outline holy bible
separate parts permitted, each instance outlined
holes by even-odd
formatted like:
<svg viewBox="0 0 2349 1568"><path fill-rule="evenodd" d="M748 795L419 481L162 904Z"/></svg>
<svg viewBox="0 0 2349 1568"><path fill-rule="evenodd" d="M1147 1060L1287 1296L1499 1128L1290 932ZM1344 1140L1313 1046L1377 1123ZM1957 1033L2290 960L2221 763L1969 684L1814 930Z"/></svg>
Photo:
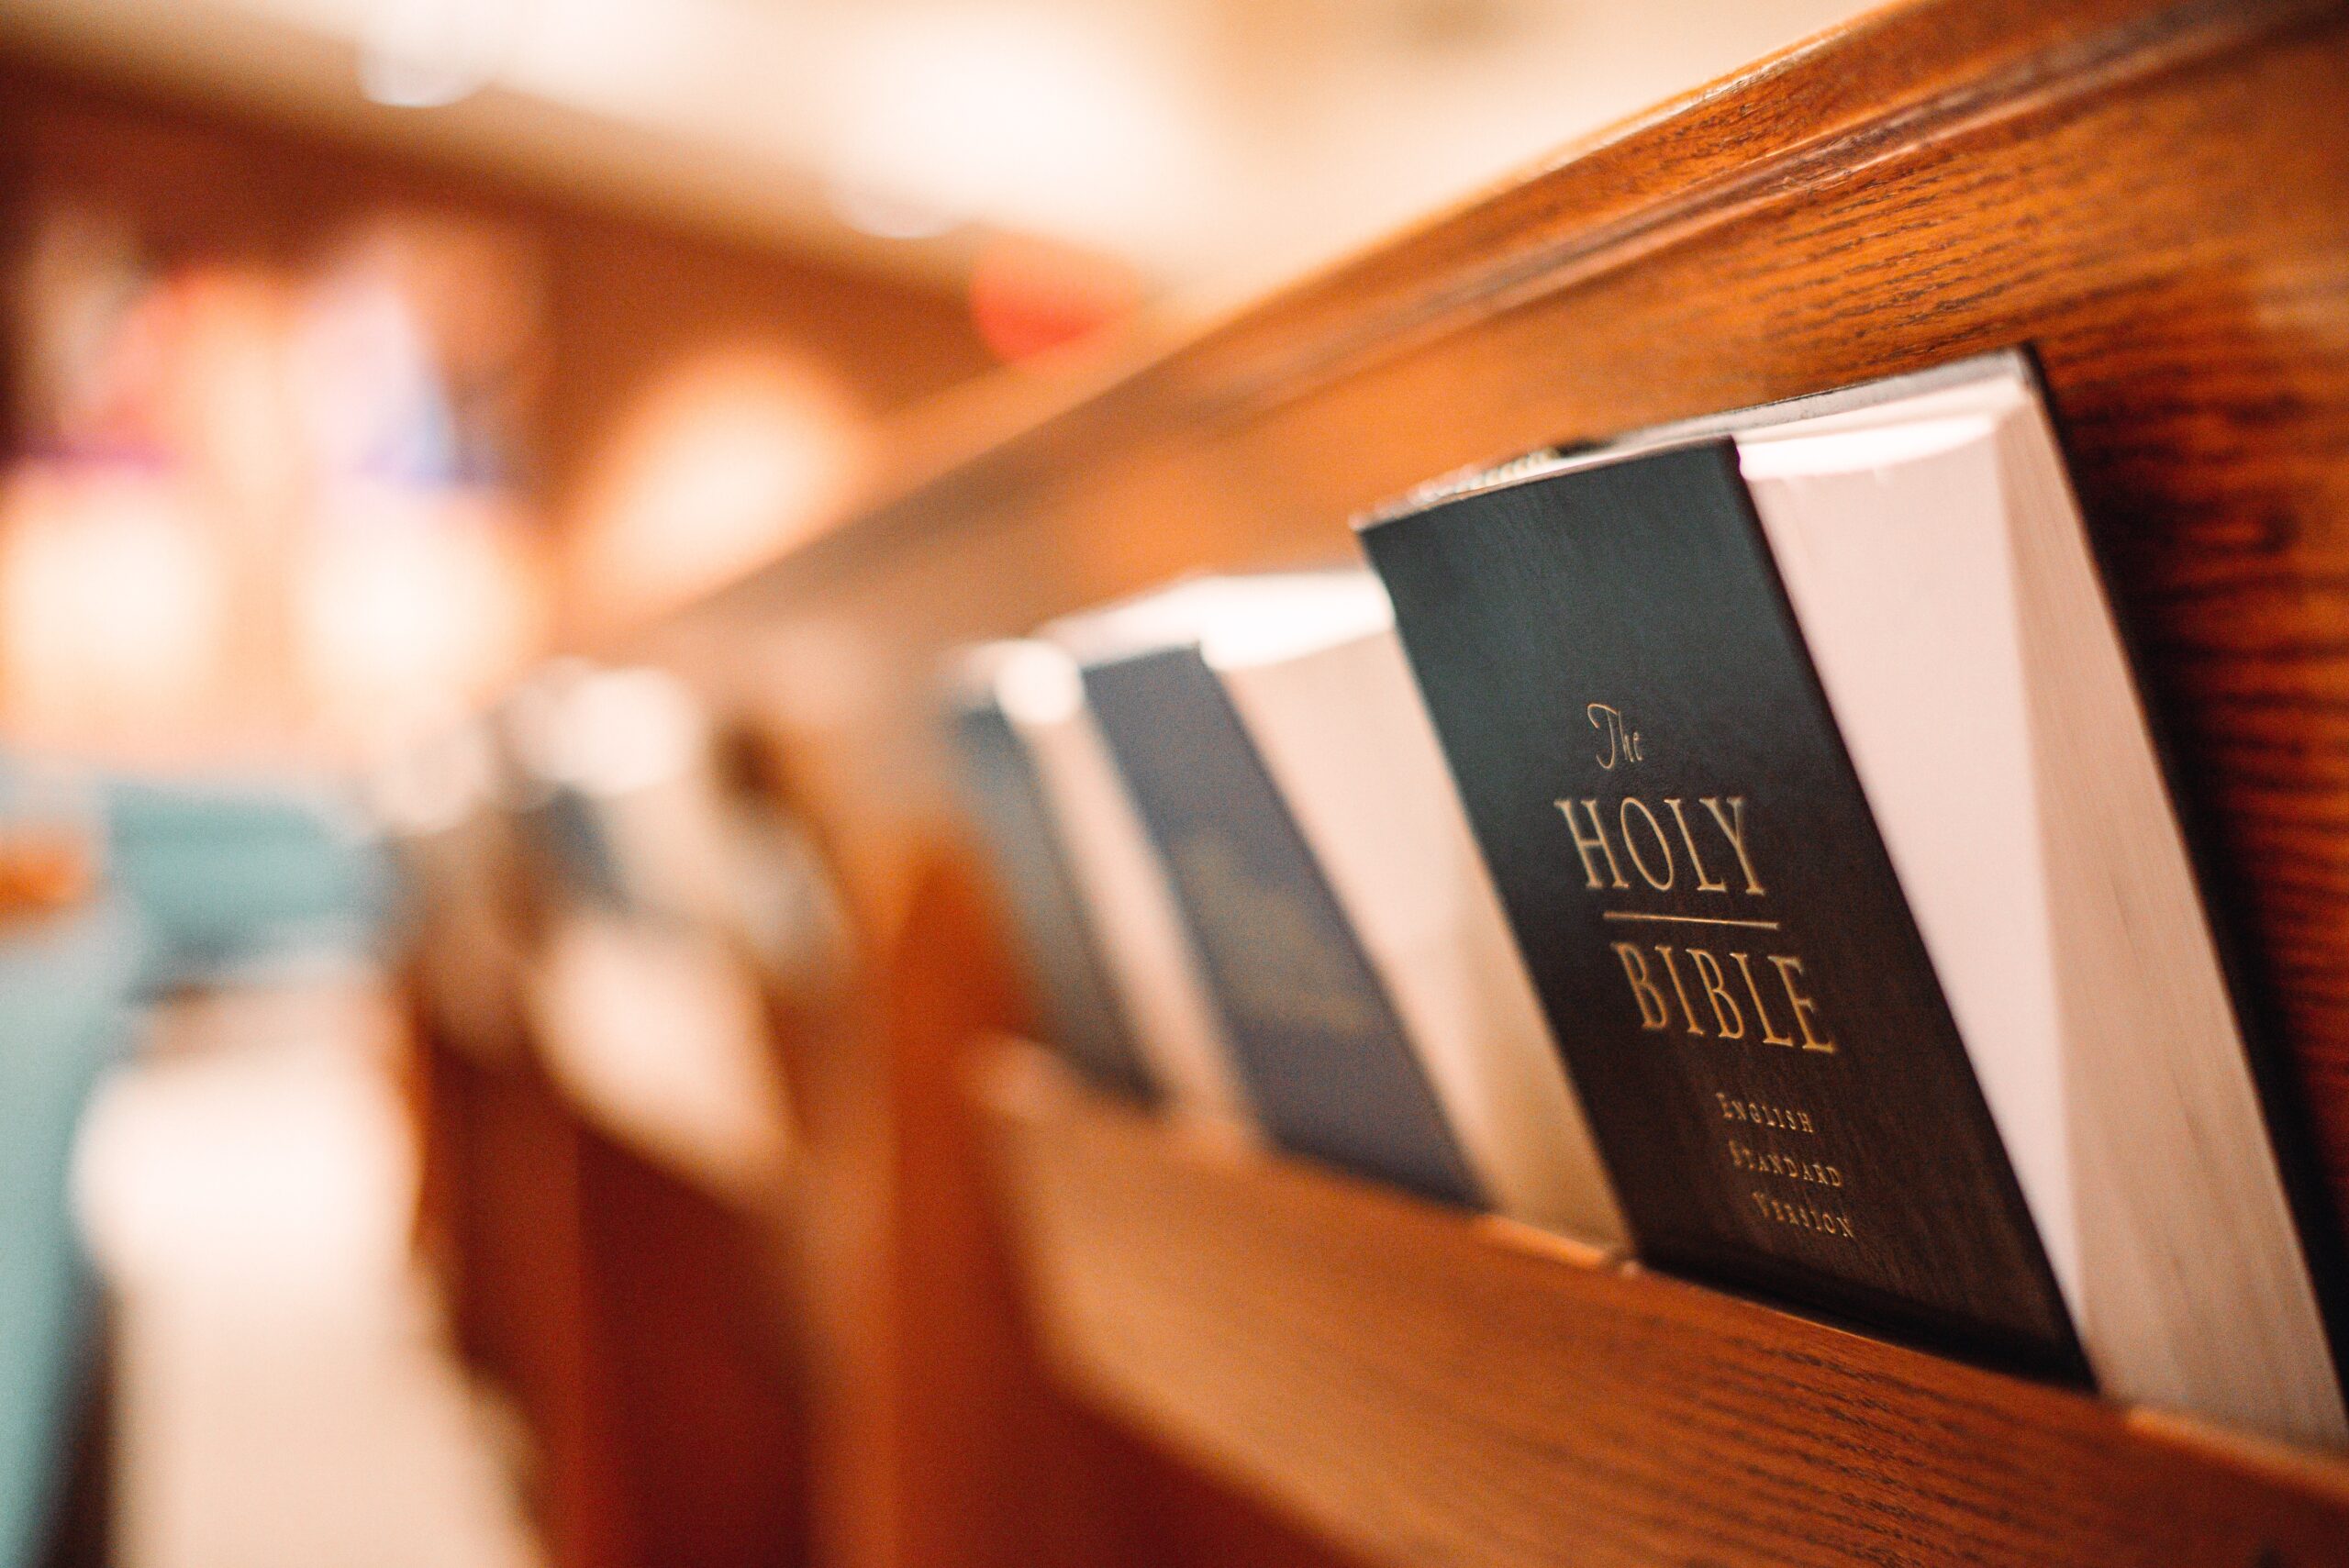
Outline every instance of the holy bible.
<svg viewBox="0 0 2349 1568"><path fill-rule="evenodd" d="M2343 1442L2341 1383L2303 1237L2316 1231L2279 1162L2236 1011L2146 722L2029 361L2007 356L1517 462L1431 487L1362 527L1474 827L1644 1259L1947 1350L2309 1442Z"/></svg>

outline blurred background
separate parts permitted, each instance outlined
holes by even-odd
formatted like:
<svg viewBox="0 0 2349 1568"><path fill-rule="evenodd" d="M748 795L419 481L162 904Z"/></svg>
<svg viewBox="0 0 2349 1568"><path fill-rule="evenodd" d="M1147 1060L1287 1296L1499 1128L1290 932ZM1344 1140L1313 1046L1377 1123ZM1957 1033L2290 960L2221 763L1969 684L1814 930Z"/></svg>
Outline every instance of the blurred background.
<svg viewBox="0 0 2349 1568"><path fill-rule="evenodd" d="M1011 382L1116 365L1593 132L1844 18L1847 0L0 0L0 1564L115 1561L148 1568L879 1560L810 1526L807 1383L852 1377L856 1348L793 1329L836 1236L794 1232L789 1197L826 1083L790 1051L856 954L822 842L791 810L787 762L674 681L607 651L826 528L961 406Z"/></svg>

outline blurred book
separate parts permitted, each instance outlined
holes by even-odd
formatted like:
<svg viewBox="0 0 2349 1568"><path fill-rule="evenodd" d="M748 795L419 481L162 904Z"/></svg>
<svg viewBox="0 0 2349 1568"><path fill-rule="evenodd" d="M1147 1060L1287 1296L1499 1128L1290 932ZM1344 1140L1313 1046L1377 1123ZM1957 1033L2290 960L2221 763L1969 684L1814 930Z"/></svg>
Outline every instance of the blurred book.
<svg viewBox="0 0 2349 1568"><path fill-rule="evenodd" d="M1246 1138L1255 1137L1255 1123L1193 944L1184 927L1163 864L1085 702L1077 666L1064 650L1045 640L990 644L969 656L1028 754L1085 918L1130 1018L1149 1071L1175 1112L1205 1127Z"/></svg>
<svg viewBox="0 0 2349 1568"><path fill-rule="evenodd" d="M1384 592L1367 573L1346 571L1197 581L1052 628L1081 662L1088 700L1166 868L1254 1105L1280 1144L1453 1202L1486 1207L1605 1245L1623 1234L1612 1195L1472 843L1396 643Z"/></svg>
<svg viewBox="0 0 2349 1568"><path fill-rule="evenodd" d="M1012 933L1044 1040L1096 1081L1133 1097L1154 1101L1160 1087L1141 1057L1126 1002L1110 975L1099 937L1078 886L1069 850L1061 838L1036 762L1007 713L997 684L1002 662L999 651L980 651L953 672L951 723L965 801L982 831L980 840L1011 917Z"/></svg>

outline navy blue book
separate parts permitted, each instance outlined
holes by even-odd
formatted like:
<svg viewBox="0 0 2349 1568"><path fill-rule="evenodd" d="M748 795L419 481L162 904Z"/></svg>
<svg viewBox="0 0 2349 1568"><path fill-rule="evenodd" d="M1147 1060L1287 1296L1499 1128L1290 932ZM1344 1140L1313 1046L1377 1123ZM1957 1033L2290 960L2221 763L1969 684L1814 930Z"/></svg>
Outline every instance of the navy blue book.
<svg viewBox="0 0 2349 1568"><path fill-rule="evenodd" d="M1201 645L1199 628L1179 615L1152 615L1178 597L1196 602L1216 585L1192 584L1122 613L1156 623L1156 634L1131 645L1088 652L1076 637L1088 703L1163 862L1248 1092L1265 1130L1280 1147L1458 1206L1481 1205L1481 1194L1391 999Z"/></svg>
<svg viewBox="0 0 2349 1568"><path fill-rule="evenodd" d="M951 722L964 795L1009 914L1042 1040L1098 1083L1133 1097L1153 1101L1158 1094L1137 1047L1132 1024L1112 982L1058 832L1036 763L983 674L975 673L958 694ZM974 660L974 673L985 665L983 650Z"/></svg>

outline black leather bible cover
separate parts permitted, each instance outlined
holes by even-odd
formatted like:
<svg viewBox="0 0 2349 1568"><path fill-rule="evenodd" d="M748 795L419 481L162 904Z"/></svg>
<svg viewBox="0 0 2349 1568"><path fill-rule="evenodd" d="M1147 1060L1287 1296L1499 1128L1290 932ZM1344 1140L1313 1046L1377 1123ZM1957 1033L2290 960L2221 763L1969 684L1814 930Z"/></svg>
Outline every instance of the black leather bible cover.
<svg viewBox="0 0 2349 1568"><path fill-rule="evenodd" d="M1394 599L1400 632L1475 829L1644 1259L2013 1369L2084 1381L2085 1367L2057 1287L1794 619L1728 439L1639 455L1467 494L1365 528L1364 543Z"/></svg>
<svg viewBox="0 0 2349 1568"><path fill-rule="evenodd" d="M1088 698L1119 767L1168 867L1177 906L1194 940L1249 1095L1271 1137L1284 1148L1389 1181L1436 1199L1466 1206L1482 1198L1386 992L1221 684L1196 646L1176 646L1095 664L1084 672Z"/></svg>

